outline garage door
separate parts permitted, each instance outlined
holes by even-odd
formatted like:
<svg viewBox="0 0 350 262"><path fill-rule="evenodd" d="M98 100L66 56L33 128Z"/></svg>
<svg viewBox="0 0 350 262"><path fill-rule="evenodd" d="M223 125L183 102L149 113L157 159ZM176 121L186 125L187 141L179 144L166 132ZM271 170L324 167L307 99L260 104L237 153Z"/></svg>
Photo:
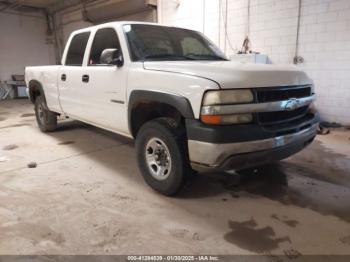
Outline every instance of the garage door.
<svg viewBox="0 0 350 262"><path fill-rule="evenodd" d="M89 21L94 24L98 24L112 21L125 20L136 21L157 22L156 9L156 1L144 0L121 0L119 1L114 1L105 5L100 5L83 11L84 19L85 21Z"/></svg>

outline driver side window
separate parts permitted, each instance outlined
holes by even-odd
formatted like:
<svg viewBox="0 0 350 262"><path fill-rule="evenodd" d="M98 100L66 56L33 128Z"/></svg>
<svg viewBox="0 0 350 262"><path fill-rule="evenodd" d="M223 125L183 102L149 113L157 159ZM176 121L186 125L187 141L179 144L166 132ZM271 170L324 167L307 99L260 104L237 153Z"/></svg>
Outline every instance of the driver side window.
<svg viewBox="0 0 350 262"><path fill-rule="evenodd" d="M121 50L120 44L116 31L112 28L102 28L104 29L99 29L96 33L92 44L91 49L89 61L88 65L101 65L100 58L102 52L106 49L116 49Z"/></svg>

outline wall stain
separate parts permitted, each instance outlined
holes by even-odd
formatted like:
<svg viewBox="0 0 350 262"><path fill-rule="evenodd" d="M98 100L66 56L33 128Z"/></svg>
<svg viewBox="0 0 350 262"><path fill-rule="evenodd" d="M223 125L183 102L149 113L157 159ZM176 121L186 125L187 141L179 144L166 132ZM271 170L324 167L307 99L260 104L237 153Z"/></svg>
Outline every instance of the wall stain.
<svg viewBox="0 0 350 262"><path fill-rule="evenodd" d="M228 242L233 244L243 249L248 250L254 252L261 252L273 250L278 248L281 243L286 242L290 243L292 242L288 236L282 237L277 237L272 227L268 226L259 229L256 222L253 218L249 220L241 222L231 221L228 222L230 227L232 231L224 235L224 239Z"/></svg>

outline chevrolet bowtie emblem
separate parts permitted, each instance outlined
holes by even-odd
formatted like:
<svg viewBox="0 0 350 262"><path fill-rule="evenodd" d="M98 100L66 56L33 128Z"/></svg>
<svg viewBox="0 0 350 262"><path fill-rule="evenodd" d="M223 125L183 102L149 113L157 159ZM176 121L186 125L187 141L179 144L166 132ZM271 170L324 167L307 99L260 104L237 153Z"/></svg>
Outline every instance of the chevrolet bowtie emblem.
<svg viewBox="0 0 350 262"><path fill-rule="evenodd" d="M285 106L285 110L290 111L292 111L298 108L299 106L300 101L296 98L293 98L289 99Z"/></svg>

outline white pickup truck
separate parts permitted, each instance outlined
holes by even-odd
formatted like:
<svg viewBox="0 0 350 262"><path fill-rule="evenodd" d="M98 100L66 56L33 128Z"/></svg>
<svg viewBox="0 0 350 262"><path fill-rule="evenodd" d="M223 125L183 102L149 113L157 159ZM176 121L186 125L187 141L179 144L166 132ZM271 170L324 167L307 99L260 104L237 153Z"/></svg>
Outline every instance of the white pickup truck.
<svg viewBox="0 0 350 262"><path fill-rule="evenodd" d="M56 130L58 116L69 117L135 139L138 164L145 181L154 189L166 195L172 195L179 191L193 170L201 171L234 170L255 166L283 159L301 150L315 138L318 121L317 114L313 108L314 92L313 84L306 74L293 66L264 65L235 63L228 60L220 49L199 32L180 28L163 26L149 23L127 22L113 22L79 30L72 33L64 51L61 65L32 67L26 67L25 76L30 99L35 105L35 111L38 124L43 133Z"/></svg>

